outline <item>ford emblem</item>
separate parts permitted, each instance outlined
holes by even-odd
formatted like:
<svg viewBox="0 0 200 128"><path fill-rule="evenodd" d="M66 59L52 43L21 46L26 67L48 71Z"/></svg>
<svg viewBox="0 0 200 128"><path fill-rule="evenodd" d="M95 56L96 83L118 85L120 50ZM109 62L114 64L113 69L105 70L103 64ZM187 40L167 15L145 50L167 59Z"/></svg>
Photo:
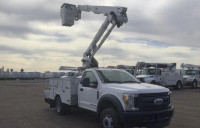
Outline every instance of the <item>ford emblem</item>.
<svg viewBox="0 0 200 128"><path fill-rule="evenodd" d="M155 106L156 105L160 105L163 104L163 99L157 99L155 100L154 101Z"/></svg>

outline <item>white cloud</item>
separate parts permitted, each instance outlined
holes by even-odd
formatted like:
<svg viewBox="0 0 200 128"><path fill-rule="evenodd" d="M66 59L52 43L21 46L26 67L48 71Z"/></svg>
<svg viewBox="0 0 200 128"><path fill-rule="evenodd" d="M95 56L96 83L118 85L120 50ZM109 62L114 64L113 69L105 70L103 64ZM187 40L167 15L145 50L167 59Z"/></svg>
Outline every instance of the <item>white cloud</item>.
<svg viewBox="0 0 200 128"><path fill-rule="evenodd" d="M200 45L199 41L200 29L199 25L200 19L200 2L197 0L187 1L189 0L169 0L165 1L155 0L120 0L116 1L112 0L85 0L81 1L75 0L67 0L68 3L79 5L86 5L123 6L128 8L127 14L129 19L128 23L119 28L115 28L108 39L103 45L101 49L97 52L96 57L99 62L100 66L123 64L135 65L136 61L161 62L177 62L178 66L181 63L187 63L200 64L199 54L200 56ZM1 65L18 70L23 67L27 71L47 71L45 70L57 71L60 65L75 66L81 66L81 60L83 52L86 50L105 18L103 15L95 15L92 13L82 13L82 20L76 21L74 26L70 27L65 27L61 26L60 9L61 5L67 1L63 0L58 1L52 0L19 1L17 0L1 0L0 3L0 51L1 55L0 57Z"/></svg>

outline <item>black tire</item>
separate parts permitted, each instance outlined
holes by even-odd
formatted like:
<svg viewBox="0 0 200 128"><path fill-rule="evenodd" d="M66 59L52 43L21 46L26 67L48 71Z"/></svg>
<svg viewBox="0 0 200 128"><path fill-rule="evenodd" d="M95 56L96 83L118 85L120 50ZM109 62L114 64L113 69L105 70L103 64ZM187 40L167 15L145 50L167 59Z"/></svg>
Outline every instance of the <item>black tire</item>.
<svg viewBox="0 0 200 128"><path fill-rule="evenodd" d="M104 109L101 113L100 118L100 122L101 128L122 128L122 124L117 111L115 109L111 108L108 108Z"/></svg>
<svg viewBox="0 0 200 128"><path fill-rule="evenodd" d="M176 85L175 84L174 89L179 90L183 88L183 86L181 82L179 80Z"/></svg>
<svg viewBox="0 0 200 128"><path fill-rule="evenodd" d="M156 82L155 81L151 81L151 85L152 84L156 85Z"/></svg>
<svg viewBox="0 0 200 128"><path fill-rule="evenodd" d="M196 80L195 79L192 83L192 88L197 88L198 84Z"/></svg>
<svg viewBox="0 0 200 128"><path fill-rule="evenodd" d="M64 104L62 102L60 97L58 97L60 96L56 97L56 103L55 101L56 107L56 112L61 115L65 115L67 113L68 109L68 107Z"/></svg>

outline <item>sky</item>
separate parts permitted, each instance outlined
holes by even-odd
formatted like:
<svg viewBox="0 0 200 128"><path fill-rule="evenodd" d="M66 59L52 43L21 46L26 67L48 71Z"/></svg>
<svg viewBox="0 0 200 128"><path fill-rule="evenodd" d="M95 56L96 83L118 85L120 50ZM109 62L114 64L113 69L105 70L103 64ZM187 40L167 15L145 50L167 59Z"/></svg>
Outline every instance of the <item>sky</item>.
<svg viewBox="0 0 200 128"><path fill-rule="evenodd" d="M177 63L177 68L180 68L180 63L186 63L200 65L200 9L200 0L114 0L43 0L0 0L0 67L11 68L18 72L22 67L25 72L40 71L40 72L51 71L58 71L60 66L82 66L81 60L84 53L88 47L99 28L104 21L106 17L101 14L95 14L91 12L83 12L81 20L75 22L75 24L71 27L66 27L61 25L60 8L63 3L79 5L112 6L118 6L127 7L128 22L119 28L115 27L113 31L97 53L96 53L95 57L98 61L101 68L109 65L117 65L121 64L128 65L134 65L138 62L165 63Z"/></svg>

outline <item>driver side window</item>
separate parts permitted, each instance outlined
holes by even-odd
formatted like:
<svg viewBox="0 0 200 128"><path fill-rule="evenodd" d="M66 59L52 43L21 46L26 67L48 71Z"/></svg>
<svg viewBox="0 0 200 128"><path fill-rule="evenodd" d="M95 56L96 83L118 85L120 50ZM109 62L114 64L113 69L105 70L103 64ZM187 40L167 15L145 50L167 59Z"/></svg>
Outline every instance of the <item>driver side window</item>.
<svg viewBox="0 0 200 128"><path fill-rule="evenodd" d="M161 75L161 70L156 70L156 75Z"/></svg>
<svg viewBox="0 0 200 128"><path fill-rule="evenodd" d="M89 78L90 81L89 86L89 87L93 87L98 84L97 80L93 72L87 71L89 72L86 72L83 79L85 78Z"/></svg>
<svg viewBox="0 0 200 128"><path fill-rule="evenodd" d="M196 75L198 76L199 75L199 71L196 71Z"/></svg>

